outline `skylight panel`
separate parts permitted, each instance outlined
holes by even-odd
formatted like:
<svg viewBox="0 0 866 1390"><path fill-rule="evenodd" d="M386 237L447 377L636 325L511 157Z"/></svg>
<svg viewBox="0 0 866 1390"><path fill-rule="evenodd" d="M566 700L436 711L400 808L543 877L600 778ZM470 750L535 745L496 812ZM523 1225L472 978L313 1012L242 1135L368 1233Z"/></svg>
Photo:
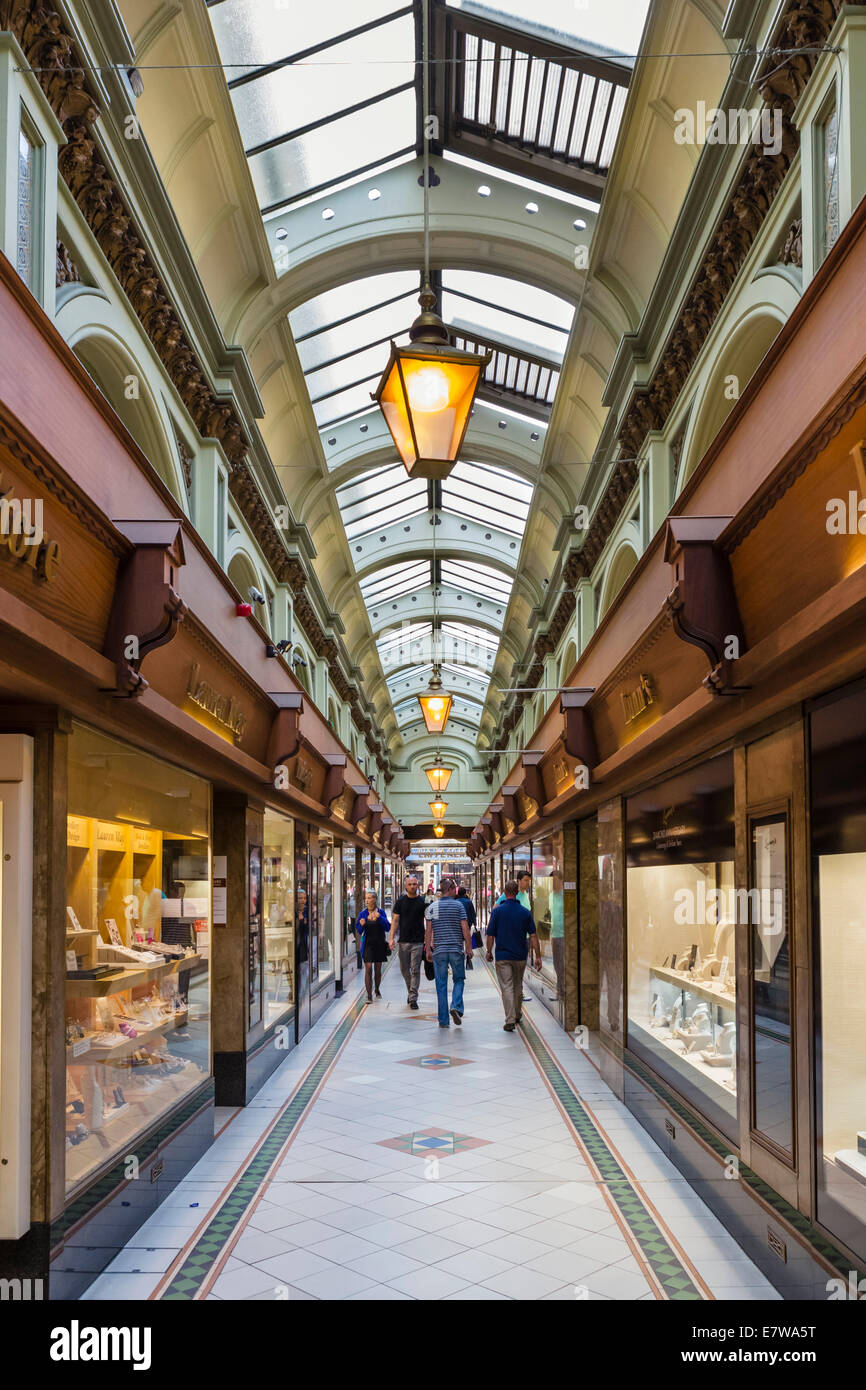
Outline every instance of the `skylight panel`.
<svg viewBox="0 0 866 1390"><path fill-rule="evenodd" d="M471 665L470 653L478 651L488 662L494 658L499 646L498 638L486 629L457 622L447 621L442 623L443 653L446 649L446 638L450 645L456 660L458 650L464 653L459 659Z"/></svg>
<svg viewBox="0 0 866 1390"><path fill-rule="evenodd" d="M501 602L507 602L510 595L513 581L510 576L490 567L474 563L447 559L442 562L442 580L458 589Z"/></svg>
<svg viewBox="0 0 866 1390"><path fill-rule="evenodd" d="M638 48L650 0L606 0L603 5L578 4L575 0L493 0L492 4L479 0L446 0L449 7L496 22L508 24L509 20L524 24L535 30L542 26L578 45L599 46L614 54L635 55Z"/></svg>
<svg viewBox="0 0 866 1390"><path fill-rule="evenodd" d="M411 294L418 294L419 280L417 271L399 271L364 277L329 289L300 305L290 313L289 320L297 344L310 335L339 326L346 321L367 313L379 306Z"/></svg>
<svg viewBox="0 0 866 1390"><path fill-rule="evenodd" d="M347 535L350 540L370 531L401 521L425 511L427 504L427 490L424 480L408 478L402 465L396 464L385 468L372 470L361 477L340 486L335 492Z"/></svg>
<svg viewBox="0 0 866 1390"><path fill-rule="evenodd" d="M442 485L442 504L444 509L519 536L523 535L532 494L532 485L502 470L480 464L459 462Z"/></svg>
<svg viewBox="0 0 866 1390"><path fill-rule="evenodd" d="M574 313L573 304L525 282L473 271L445 270L443 274L442 313L447 322L474 326L485 335L553 354L561 360L565 349Z"/></svg>
<svg viewBox="0 0 866 1390"><path fill-rule="evenodd" d="M325 364L348 354L361 351L373 343L386 344L389 339L403 336L417 313L417 276L411 275L412 288L400 298L342 320L332 327L323 327L311 336L306 336L298 345L299 355L304 372L314 371ZM352 371L351 361L345 370Z"/></svg>
<svg viewBox="0 0 866 1390"><path fill-rule="evenodd" d="M334 117L327 124L297 135L290 140L250 156L249 164L260 207L270 209L346 178L362 168L382 162L402 152L414 142L416 100L413 87L381 99L371 106Z"/></svg>
<svg viewBox="0 0 866 1390"><path fill-rule="evenodd" d="M393 597L412 592L424 587L430 583L430 567L427 559L390 566L361 581L360 586L367 608L374 608L377 604Z"/></svg>
<svg viewBox="0 0 866 1390"><path fill-rule="evenodd" d="M404 7L392 0L329 0L324 4L304 4L252 3L248 0L222 0L208 9L212 25L221 53L232 61L248 63L253 70L269 64L276 58L291 56L336 39L347 32L382 19Z"/></svg>

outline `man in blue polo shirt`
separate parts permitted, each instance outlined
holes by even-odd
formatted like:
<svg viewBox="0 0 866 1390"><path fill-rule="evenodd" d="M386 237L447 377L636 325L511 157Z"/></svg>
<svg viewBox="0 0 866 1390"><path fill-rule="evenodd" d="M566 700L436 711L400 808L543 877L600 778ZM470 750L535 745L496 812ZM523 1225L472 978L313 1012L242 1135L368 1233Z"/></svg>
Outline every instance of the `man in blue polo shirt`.
<svg viewBox="0 0 866 1390"><path fill-rule="evenodd" d="M493 909L486 930L487 961L493 960L493 947L495 942L496 972L499 980L506 1020L503 1028L510 1033L520 1021L522 1014L523 977L526 966L529 945L533 951L535 968L540 970L541 958L535 923L531 913L517 900L518 883L511 879L504 886L504 899Z"/></svg>

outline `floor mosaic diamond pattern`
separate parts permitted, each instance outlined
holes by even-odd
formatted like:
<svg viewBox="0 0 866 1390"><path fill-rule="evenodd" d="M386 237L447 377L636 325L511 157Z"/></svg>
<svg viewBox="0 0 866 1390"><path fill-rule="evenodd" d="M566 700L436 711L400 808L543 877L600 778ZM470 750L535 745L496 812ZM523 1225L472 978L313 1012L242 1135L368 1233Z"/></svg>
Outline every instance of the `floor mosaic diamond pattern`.
<svg viewBox="0 0 866 1390"><path fill-rule="evenodd" d="M432 1053L412 1058L400 1059L400 1065L414 1066L435 1071L472 1064L470 1059L465 1059L436 1053Z"/></svg>
<svg viewBox="0 0 866 1390"><path fill-rule="evenodd" d="M378 1141L378 1145L406 1153L424 1156L433 1155L443 1157L488 1145L489 1141L433 1127L428 1128L393 1138Z"/></svg>

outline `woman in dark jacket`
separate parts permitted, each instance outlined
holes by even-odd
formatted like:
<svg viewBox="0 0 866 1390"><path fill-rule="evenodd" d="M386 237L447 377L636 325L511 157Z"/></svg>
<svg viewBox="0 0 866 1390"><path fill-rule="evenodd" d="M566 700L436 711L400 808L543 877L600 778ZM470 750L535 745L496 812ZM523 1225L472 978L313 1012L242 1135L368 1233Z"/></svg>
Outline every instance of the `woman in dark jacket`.
<svg viewBox="0 0 866 1390"><path fill-rule="evenodd" d="M365 967L365 980L368 1002L372 1002L373 976L375 967L375 989L376 997L381 997L380 990L382 963L388 958L389 952L387 938L390 926L385 912L378 908L377 895L369 891L365 896L365 907L357 918L356 928L362 938L362 956Z"/></svg>

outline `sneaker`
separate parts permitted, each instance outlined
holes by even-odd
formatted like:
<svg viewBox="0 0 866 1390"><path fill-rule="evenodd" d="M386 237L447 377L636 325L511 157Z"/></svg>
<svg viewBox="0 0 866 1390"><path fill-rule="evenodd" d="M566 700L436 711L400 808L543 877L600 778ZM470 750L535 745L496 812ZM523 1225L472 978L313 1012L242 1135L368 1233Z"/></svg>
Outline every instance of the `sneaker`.
<svg viewBox="0 0 866 1390"><path fill-rule="evenodd" d="M513 1032L516 1025L513 1023L506 1023L504 1026L504 1031Z"/></svg>
<svg viewBox="0 0 866 1390"><path fill-rule="evenodd" d="M419 1007L418 1003L414 1000L409 1000L409 1008L417 1011Z"/></svg>
<svg viewBox="0 0 866 1390"><path fill-rule="evenodd" d="M462 1025L462 1014L455 1009L452 1008L450 1011L451 1017L456 1025Z"/></svg>

